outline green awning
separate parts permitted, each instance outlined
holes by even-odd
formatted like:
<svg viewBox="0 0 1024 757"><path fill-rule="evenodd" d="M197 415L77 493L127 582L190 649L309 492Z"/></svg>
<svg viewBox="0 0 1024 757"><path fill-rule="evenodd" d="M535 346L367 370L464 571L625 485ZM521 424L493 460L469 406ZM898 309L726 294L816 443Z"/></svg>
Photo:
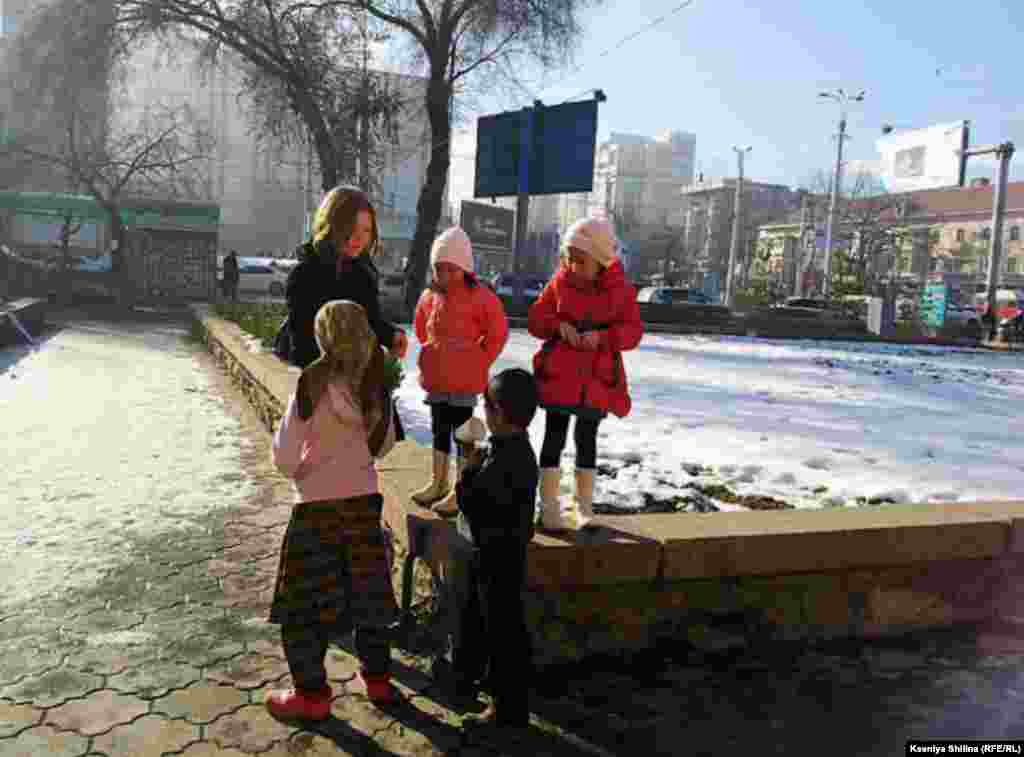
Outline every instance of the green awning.
<svg viewBox="0 0 1024 757"><path fill-rule="evenodd" d="M70 216L76 221L108 221L108 214L92 196L62 193L18 192L0 192L0 208L13 210L20 215L60 218ZM220 206L151 201L127 200L121 204L120 214L122 222L128 226L171 226L216 227L220 220Z"/></svg>

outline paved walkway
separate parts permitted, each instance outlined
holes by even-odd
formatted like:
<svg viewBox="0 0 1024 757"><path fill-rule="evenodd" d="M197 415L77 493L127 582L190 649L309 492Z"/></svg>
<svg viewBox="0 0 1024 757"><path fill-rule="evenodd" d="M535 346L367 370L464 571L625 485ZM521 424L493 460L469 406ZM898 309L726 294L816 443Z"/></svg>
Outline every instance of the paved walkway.
<svg viewBox="0 0 1024 757"><path fill-rule="evenodd" d="M429 654L411 651L396 652L396 677L403 701L383 711L369 704L357 680L355 659L343 648L332 649L327 666L336 695L331 720L309 729L277 722L261 706L265 689L289 681L275 629L263 621L291 496L290 486L269 465L269 435L206 354L184 341L188 326L170 317L126 321L69 312L37 353L0 351L0 409L6 422L0 462L9 483L0 525L0 754L81 756L216 755L576 755L785 754L900 755L908 738L1024 738L1024 637L1015 626L918 635L889 643L784 646L700 652L682 647L662 649L624 664L596 661L549 673L538 684L533 701L534 723L524 743L502 744L466 731L428 675Z"/></svg>

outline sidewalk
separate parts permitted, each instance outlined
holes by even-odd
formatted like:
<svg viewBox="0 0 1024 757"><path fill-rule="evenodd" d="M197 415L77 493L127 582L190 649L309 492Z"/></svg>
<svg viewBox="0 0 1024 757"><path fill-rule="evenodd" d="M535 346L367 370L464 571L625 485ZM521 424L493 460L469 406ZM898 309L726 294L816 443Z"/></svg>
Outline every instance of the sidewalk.
<svg viewBox="0 0 1024 757"><path fill-rule="evenodd" d="M291 488L269 465L269 437L245 401L203 352L192 353L210 380L209 392L226 400L221 411L242 429L236 468L220 475L257 482L247 494L227 507L211 499L180 528L118 546L120 561L98 571L99 579L63 594L16 605L0 604L0 755L120 756L361 755L592 755L771 754L902 755L906 739L1024 739L1024 634L1020 625L969 629L867 643L838 641L813 647L776 644L745 647L727 637L708 640L700 651L683 643L626 661L598 660L547 673L535 686L532 730L521 745L497 744L461 729L461 719L429 677L430 650L396 650L396 679L403 701L382 711L368 703L358 682L355 659L342 647L331 650L328 666L335 697L331 720L309 728L274 721L261 704L265 690L289 682L275 627L263 622L277 564L277 551L290 508ZM136 337L148 371L133 380L168 382L174 366L148 350L154 334L169 324L84 322L80 313L63 318L65 332L49 340L42 350L58 349L72 331L81 350L93 339ZM427 472L393 466L384 473L392 490L408 490L420 485ZM197 435L182 455L213 455L219 434ZM162 426L195 429L198 409L157 418ZM91 396L94 402L125 403L124 389L107 379L107 396ZM80 470L81 486L111 497L112 484L96 485L92 470ZM127 407L124 419L145 423L144 412ZM47 504L55 512L68 505L63 499ZM153 501L146 517L154 517L161 503Z"/></svg>

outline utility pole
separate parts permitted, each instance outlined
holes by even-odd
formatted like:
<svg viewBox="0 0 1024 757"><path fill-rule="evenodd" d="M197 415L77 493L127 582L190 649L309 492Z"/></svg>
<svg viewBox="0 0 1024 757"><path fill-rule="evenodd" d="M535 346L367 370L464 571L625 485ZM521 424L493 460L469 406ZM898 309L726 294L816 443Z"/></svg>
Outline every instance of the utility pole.
<svg viewBox="0 0 1024 757"><path fill-rule="evenodd" d="M800 225L798 240L794 254L793 268L794 272L794 279L790 287L790 296L802 296L803 263L806 252L806 244L809 198L809 193L803 189L798 191L801 198Z"/></svg>
<svg viewBox="0 0 1024 757"><path fill-rule="evenodd" d="M1005 211L1009 165L1016 148L1011 141L997 145L978 148L961 152L965 162L968 157L995 153L999 160L998 173L994 194L992 228L990 239L989 260L987 276L987 303L992 319L990 323L990 339L994 338L998 322L996 314L998 277L1001 261L1003 226Z"/></svg>
<svg viewBox="0 0 1024 757"><path fill-rule="evenodd" d="M738 147L731 148L737 153L738 163L738 175L736 185L732 231L726 280L726 287L725 306L731 309L734 304L736 279L735 270L738 254L741 225L744 156L752 150L752 146Z"/></svg>
<svg viewBox="0 0 1024 757"><path fill-rule="evenodd" d="M829 298L831 291L831 260L835 213L842 180L842 166L843 144L846 138L846 107L848 102L860 102L864 100L865 90L850 98L841 88L833 92L820 92L818 97L834 100L840 104L840 117L838 131L836 164L832 183L829 209L826 224L826 232L823 271L822 294L825 299Z"/></svg>

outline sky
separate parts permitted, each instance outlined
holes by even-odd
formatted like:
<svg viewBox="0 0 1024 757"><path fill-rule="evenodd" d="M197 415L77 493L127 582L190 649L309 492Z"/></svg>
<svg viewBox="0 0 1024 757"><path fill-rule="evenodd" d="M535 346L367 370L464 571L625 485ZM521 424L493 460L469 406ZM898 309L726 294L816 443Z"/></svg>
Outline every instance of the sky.
<svg viewBox="0 0 1024 757"><path fill-rule="evenodd" d="M682 0L609 0L583 14L584 31L571 70L548 76L549 86L537 86L530 97L484 99L478 115L521 108L537 97L549 104L585 97L584 90L602 88L609 99L599 107L599 142L614 131L651 135L667 127L697 134L697 166L710 176L735 175L733 145L753 147L746 161L745 175L755 180L796 185L833 165L839 105L816 97L822 89L866 90L865 102L850 106L846 152L850 161L877 159L875 141L883 124L912 128L967 119L972 122L972 147L1011 139L1024 147L1024 93L1018 85L1020 29L1024 28L1024 4L1010 0L978 0L970 5L872 0L838 4L787 0L696 0L679 10ZM455 144L453 194L471 192L474 121L471 114ZM969 163L968 175L994 177L994 160L978 158ZM1024 178L1019 157L1010 178Z"/></svg>

